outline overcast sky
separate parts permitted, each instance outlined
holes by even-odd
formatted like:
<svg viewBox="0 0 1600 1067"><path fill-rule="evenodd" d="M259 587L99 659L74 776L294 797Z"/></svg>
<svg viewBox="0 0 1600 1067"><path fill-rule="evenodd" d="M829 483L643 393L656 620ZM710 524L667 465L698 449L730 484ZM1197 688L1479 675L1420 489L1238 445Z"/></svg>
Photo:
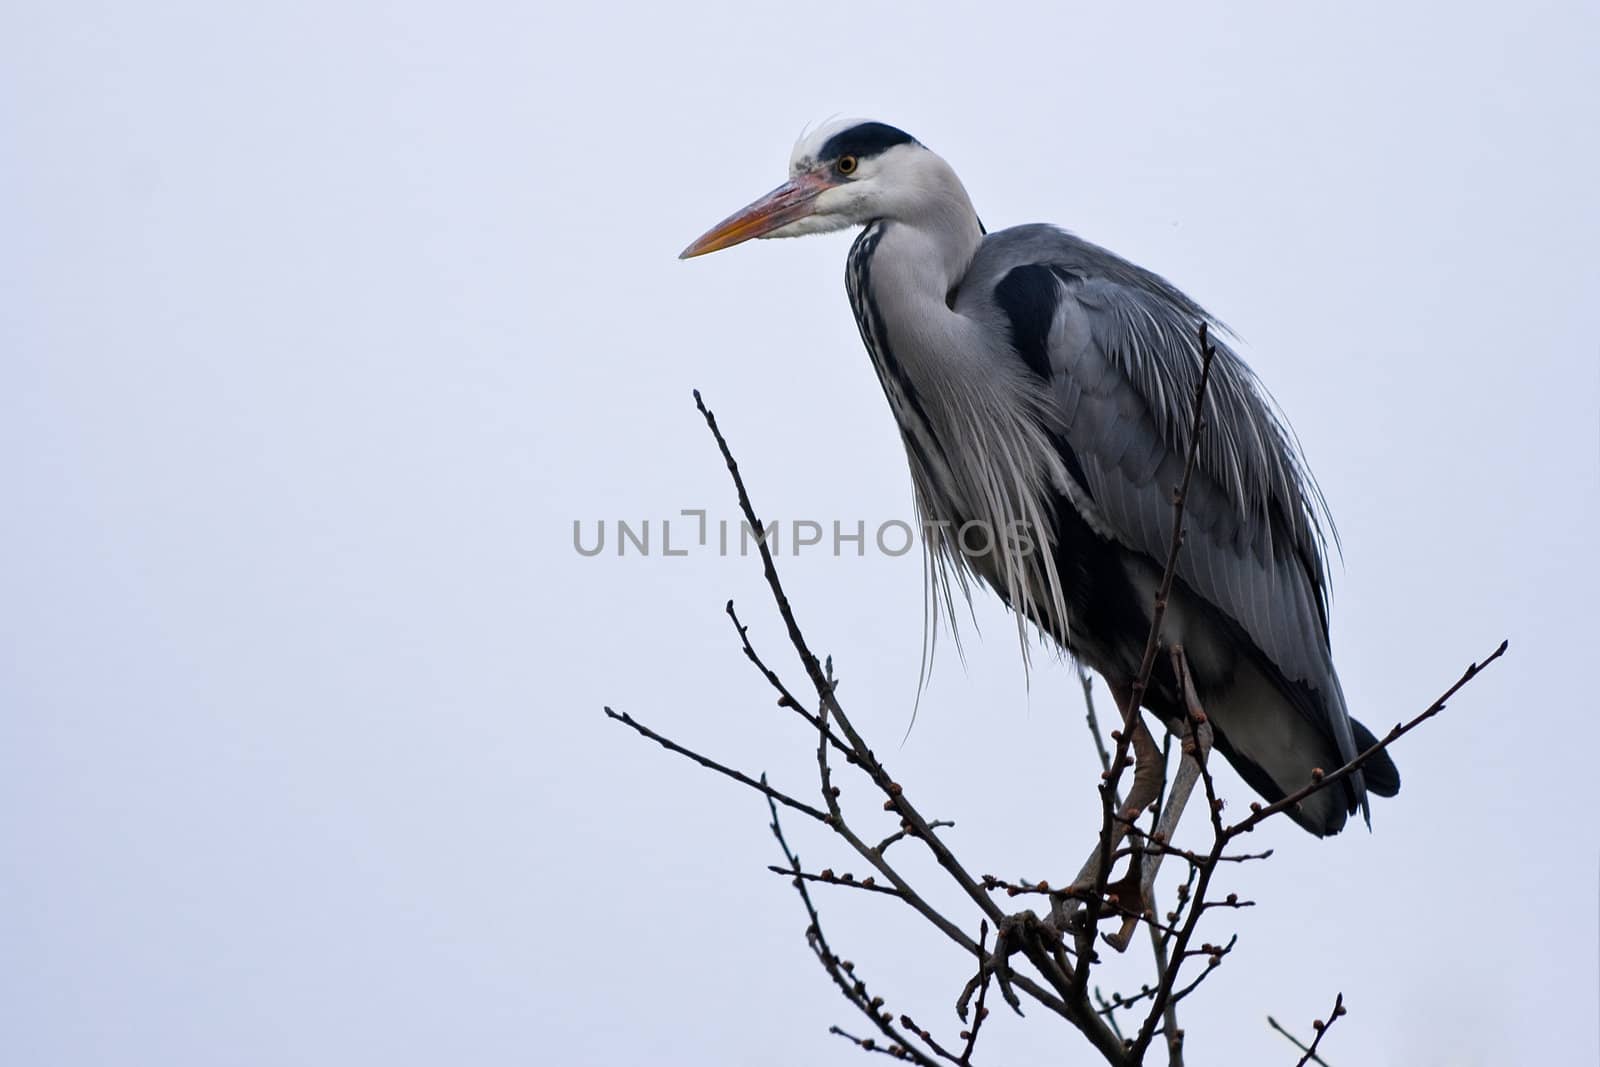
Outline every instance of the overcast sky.
<svg viewBox="0 0 1600 1067"><path fill-rule="evenodd" d="M736 516L727 479L689 398L697 386L717 410L768 517L875 524L911 516L906 460L842 292L846 235L759 244L684 264L675 253L718 218L779 182L801 126L842 112L902 125L953 163L989 227L1052 220L1166 275L1228 322L1297 429L1344 537L1334 581L1333 647L1353 712L1378 728L1416 711L1505 636L1512 653L1395 753L1406 785L1363 829L1318 842L1283 821L1257 835L1277 856L1226 878L1259 905L1206 927L1240 947L1183 1012L1196 1063L1293 1063L1267 1013L1305 1030L1342 989L1351 1011L1325 1045L1332 1064L1595 1063L1598 1051L1593 609L1597 474L1600 18L1593 4L1073 5L907 16L900 5L309 4L9 3L0 17L0 1060L11 1064L861 1063L826 1027L852 1016L804 948L804 913L779 877L762 803L605 721L606 703L798 791L812 790L811 744L740 656L721 606L733 596L771 659L798 678L751 558L660 555L660 521L690 507ZM783 572L813 646L834 654L853 717L978 870L1064 881L1092 840L1096 771L1070 666L1044 658L1026 685L1009 620L983 596L965 667L945 648L905 744L923 636L918 555L784 557ZM946 1026L969 964L883 901L819 892L829 935L897 1009ZM989 1063L1088 1062L1065 1023L997 1014L985 1040ZM572 523L654 520L654 553L578 555ZM839 847L798 822L789 831L809 864L845 866ZM1106 974L1136 982L1145 961L1135 952ZM1229 772L1221 788L1240 807L1251 795Z"/></svg>

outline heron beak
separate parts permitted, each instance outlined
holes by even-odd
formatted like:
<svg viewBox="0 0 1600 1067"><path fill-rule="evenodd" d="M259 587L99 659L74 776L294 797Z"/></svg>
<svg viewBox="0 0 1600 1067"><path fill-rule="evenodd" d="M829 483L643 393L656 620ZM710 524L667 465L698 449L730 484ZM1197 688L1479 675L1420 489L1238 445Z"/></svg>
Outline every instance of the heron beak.
<svg viewBox="0 0 1600 1067"><path fill-rule="evenodd" d="M785 183L722 221L683 250L678 258L687 259L728 248L754 238L759 238L813 213L815 209L814 199L832 185L825 174L808 171Z"/></svg>

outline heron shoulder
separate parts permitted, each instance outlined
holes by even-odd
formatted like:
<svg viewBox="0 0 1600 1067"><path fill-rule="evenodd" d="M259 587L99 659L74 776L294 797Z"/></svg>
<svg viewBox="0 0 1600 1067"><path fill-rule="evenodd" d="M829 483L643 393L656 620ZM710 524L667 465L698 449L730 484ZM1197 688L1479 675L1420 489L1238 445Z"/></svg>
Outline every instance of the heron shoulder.
<svg viewBox="0 0 1600 1067"><path fill-rule="evenodd" d="M985 235L963 282L963 289L972 288L974 296L992 292L1005 276L1018 267L1043 265L1058 268L1085 281L1091 280L1142 293L1165 303L1175 312L1198 323L1202 319L1223 329L1222 324L1165 278L1071 232L1051 224L1035 223L1015 226Z"/></svg>

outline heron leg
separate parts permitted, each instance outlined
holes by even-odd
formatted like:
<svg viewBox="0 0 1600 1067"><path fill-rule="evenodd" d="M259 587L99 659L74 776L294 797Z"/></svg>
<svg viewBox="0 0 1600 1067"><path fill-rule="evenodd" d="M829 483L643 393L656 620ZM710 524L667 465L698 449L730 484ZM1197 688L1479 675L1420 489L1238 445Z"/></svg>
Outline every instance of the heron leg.
<svg viewBox="0 0 1600 1067"><path fill-rule="evenodd" d="M1165 772L1161 750L1156 743L1141 714L1136 714L1131 741L1135 759L1134 776L1127 800L1119 811L1120 818L1114 831L1113 849L1119 838L1127 833L1127 826L1159 799L1164 782Z"/></svg>
<svg viewBox="0 0 1600 1067"><path fill-rule="evenodd" d="M1182 755L1171 789L1152 836L1153 847L1145 850L1140 864L1139 903L1141 910L1153 903L1155 879L1165 856L1165 846L1171 842L1186 805L1200 776L1202 766L1208 758L1212 744L1213 732L1197 696L1182 645L1175 645L1169 650L1185 708L1185 718L1182 731ZM1120 950L1130 941L1138 920L1129 916L1115 935L1109 935L1107 940Z"/></svg>
<svg viewBox="0 0 1600 1067"><path fill-rule="evenodd" d="M1130 742L1134 759L1134 774L1127 798L1118 808L1111 825L1108 854L1114 855L1135 819L1159 799L1166 774L1161 751L1144 721L1142 713L1136 710L1130 728ZM1131 895L1137 896L1140 885L1141 855L1137 845L1133 852L1128 874L1117 883L1108 885L1108 893L1123 899ZM1098 842L1072 884L1075 889L1087 889L1093 886L1099 874L1101 847ZM1108 681L1118 710L1126 709L1131 699L1131 688ZM1069 918L1077 909L1075 903L1066 909L1068 914L1057 919ZM1145 902L1141 900L1130 905L1136 910L1142 910Z"/></svg>

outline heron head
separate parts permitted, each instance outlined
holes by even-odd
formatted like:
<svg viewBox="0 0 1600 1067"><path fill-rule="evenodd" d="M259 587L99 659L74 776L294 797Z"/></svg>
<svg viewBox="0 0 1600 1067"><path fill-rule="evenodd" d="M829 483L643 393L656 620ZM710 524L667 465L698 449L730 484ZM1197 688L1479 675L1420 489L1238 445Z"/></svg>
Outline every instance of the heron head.
<svg viewBox="0 0 1600 1067"><path fill-rule="evenodd" d="M954 177L940 159L904 131L880 122L850 119L831 122L801 136L791 155L789 180L716 225L681 252L680 258L690 258L730 247L753 238L793 237L832 231L878 219L902 216L939 187L942 176Z"/></svg>

